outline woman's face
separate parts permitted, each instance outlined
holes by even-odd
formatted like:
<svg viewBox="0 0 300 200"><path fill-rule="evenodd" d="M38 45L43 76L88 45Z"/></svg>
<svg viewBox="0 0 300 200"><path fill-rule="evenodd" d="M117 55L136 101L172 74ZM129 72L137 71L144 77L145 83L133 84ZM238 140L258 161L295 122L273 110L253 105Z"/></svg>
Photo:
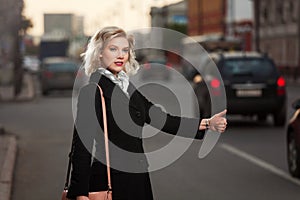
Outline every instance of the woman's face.
<svg viewBox="0 0 300 200"><path fill-rule="evenodd" d="M116 37L109 41L109 42L105 47L100 56L100 58L105 67L115 75L125 68L125 65L129 58L129 44L128 40L124 37Z"/></svg>

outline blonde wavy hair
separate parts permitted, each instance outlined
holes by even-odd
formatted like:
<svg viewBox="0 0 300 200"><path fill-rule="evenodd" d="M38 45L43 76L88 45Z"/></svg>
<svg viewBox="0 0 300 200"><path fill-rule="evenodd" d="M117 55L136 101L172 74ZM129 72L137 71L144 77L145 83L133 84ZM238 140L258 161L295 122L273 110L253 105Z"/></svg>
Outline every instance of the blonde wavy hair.
<svg viewBox="0 0 300 200"><path fill-rule="evenodd" d="M134 39L133 35L129 35L122 29L118 27L112 26L108 27L106 27L98 31L93 35L88 44L86 51L82 54L83 60L83 66L85 70L85 73L89 76L94 72L100 67L103 67L100 57L100 55L102 51L111 39L118 37L124 37L128 40L129 44L129 57L128 61L125 65L125 71L128 75L132 75L136 73L139 69L139 65L135 58L134 47Z"/></svg>

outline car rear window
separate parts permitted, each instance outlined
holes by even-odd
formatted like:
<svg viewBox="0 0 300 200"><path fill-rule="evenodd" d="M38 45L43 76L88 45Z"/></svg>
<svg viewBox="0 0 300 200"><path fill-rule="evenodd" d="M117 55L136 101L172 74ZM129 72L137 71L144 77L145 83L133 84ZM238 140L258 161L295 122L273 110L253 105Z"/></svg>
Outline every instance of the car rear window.
<svg viewBox="0 0 300 200"><path fill-rule="evenodd" d="M224 60L224 62L222 66L222 71L225 76L235 77L236 76L240 77L241 76L253 76L264 77L269 76L276 73L276 69L271 61L267 59L261 58L234 58L232 59L228 59Z"/></svg>
<svg viewBox="0 0 300 200"><path fill-rule="evenodd" d="M73 71L77 70L78 67L76 63L53 63L49 64L46 64L46 68L51 71Z"/></svg>

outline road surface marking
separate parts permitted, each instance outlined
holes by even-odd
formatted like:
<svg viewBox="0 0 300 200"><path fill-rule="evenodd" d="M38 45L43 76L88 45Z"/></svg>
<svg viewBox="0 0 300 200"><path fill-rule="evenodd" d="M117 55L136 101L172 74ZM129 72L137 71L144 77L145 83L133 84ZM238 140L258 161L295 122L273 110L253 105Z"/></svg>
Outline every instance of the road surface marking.
<svg viewBox="0 0 300 200"><path fill-rule="evenodd" d="M260 167L277 175L280 177L285 179L299 186L300 186L300 180L297 179L292 177L289 174L282 170L268 163L263 160L256 157L238 149L228 144L224 143L222 144L221 145L221 149L222 148L233 154L242 158Z"/></svg>

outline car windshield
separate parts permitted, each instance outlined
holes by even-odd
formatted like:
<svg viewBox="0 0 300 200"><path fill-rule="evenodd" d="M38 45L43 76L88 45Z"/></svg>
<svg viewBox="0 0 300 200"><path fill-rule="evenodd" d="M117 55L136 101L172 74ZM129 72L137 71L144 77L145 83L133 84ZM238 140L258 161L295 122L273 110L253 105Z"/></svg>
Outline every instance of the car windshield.
<svg viewBox="0 0 300 200"><path fill-rule="evenodd" d="M226 59L224 62L222 69L224 75L233 77L236 76L258 76L262 77L269 76L275 72L275 68L272 63L268 59L256 58L234 58L232 59Z"/></svg>
<svg viewBox="0 0 300 200"><path fill-rule="evenodd" d="M67 63L55 63L47 64L46 67L48 70L53 71L76 71L78 67L77 66L75 63L69 63L65 62Z"/></svg>

